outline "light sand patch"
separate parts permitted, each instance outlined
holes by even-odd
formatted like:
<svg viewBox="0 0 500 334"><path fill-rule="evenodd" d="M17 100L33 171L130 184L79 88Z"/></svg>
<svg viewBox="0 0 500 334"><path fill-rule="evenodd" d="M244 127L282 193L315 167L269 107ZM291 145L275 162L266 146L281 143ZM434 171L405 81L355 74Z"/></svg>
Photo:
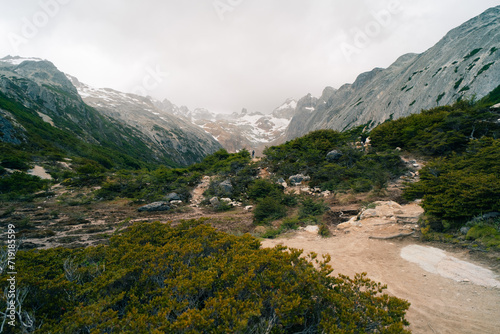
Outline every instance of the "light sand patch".
<svg viewBox="0 0 500 334"><path fill-rule="evenodd" d="M46 172L46 170L41 166L35 166L34 168L28 171L28 174L40 177L40 178L50 180L52 179L52 176Z"/></svg>
<svg viewBox="0 0 500 334"><path fill-rule="evenodd" d="M410 262L418 264L421 268L431 273L440 275L458 282L468 282L487 287L500 287L500 281L496 280L496 275L492 271L471 263L461 260L449 255L443 250L432 247L417 245L410 245L401 249L400 256L404 259Z"/></svg>

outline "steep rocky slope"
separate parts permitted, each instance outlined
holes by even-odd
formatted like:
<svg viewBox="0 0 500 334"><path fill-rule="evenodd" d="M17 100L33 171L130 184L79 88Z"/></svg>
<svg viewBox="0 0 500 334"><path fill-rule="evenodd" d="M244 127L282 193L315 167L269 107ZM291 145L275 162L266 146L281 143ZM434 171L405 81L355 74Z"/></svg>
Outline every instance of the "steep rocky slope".
<svg viewBox="0 0 500 334"><path fill-rule="evenodd" d="M164 154L183 165L188 165L198 161L203 157L216 151L221 148L220 144L207 132L184 119L159 109L151 98L120 92L109 88L97 89L80 82L76 77L68 76L85 103L107 116L135 129L145 136L152 146Z"/></svg>
<svg viewBox="0 0 500 334"><path fill-rule="evenodd" d="M402 56L387 69L377 68L358 76L353 84L346 84L338 89L326 88L320 100L315 100L309 95L300 100L304 103L308 101L311 106L297 111L285 133L284 140L289 140L303 135L314 130L327 128L341 130L371 122L372 126L391 118L397 118L420 112L421 110L452 103L461 98L483 97L500 84L500 6L496 6L451 31L433 47L421 54L407 54Z"/></svg>
<svg viewBox="0 0 500 334"><path fill-rule="evenodd" d="M34 114L55 129L63 131L66 139L69 135L79 140L118 151L145 162L164 163L170 165L186 165L200 160L208 154L212 153L221 147L209 134L194 126L171 115L165 115L161 118L154 114L154 106L148 99L125 94L110 90L95 91L96 94L82 94L88 102L83 100L73 82L82 88L76 79L71 80L49 61L33 58L29 59L8 56L0 60L0 94L5 105L15 103L26 110L17 109L17 116L4 107L0 113L0 119L3 130L2 141L14 144L24 143L31 134L18 123L18 118L28 114ZM37 134L59 146L57 136L49 129ZM70 146L73 153L78 153L79 149L76 144L67 144L65 150ZM89 87L87 92L94 92Z"/></svg>

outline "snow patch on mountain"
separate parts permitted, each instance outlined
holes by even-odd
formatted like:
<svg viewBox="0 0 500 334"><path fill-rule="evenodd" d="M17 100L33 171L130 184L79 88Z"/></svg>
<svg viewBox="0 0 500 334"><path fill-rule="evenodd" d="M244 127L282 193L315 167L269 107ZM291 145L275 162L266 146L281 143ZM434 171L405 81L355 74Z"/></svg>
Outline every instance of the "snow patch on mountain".
<svg viewBox="0 0 500 334"><path fill-rule="evenodd" d="M13 56L15 57L9 56L5 56L7 57L1 58L0 61L6 63L13 65L19 65L24 62L27 61L34 61L38 62L40 61L44 61L44 60L39 58L35 58L31 57L32 58L26 58L18 56Z"/></svg>

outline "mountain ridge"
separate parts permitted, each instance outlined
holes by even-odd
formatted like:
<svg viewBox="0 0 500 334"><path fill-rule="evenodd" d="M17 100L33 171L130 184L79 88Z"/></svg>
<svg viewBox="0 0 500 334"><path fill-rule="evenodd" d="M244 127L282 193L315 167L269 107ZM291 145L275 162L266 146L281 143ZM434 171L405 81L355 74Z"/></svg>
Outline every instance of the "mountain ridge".
<svg viewBox="0 0 500 334"><path fill-rule="evenodd" d="M31 122L45 122L57 130L39 126L34 128L37 136L42 132L46 139L56 146L62 146L52 136L64 136L66 144L73 143L65 148L71 150L74 154L78 154L78 144L68 137L70 133L78 140L112 150L124 157L130 155L146 163L166 164L170 166L187 165L199 161L205 156L222 148L214 139L203 131L170 115L166 115L172 126L150 122L150 128L145 128L144 123L133 124L126 119L124 111L131 111L122 105L113 111L98 105L98 101L93 105L86 104L71 80L50 61L34 58L25 58L8 56L0 60L0 91L7 101L18 103L24 107L14 107L16 114L4 109L0 117L3 128L18 130L9 132L11 144L23 142L21 128L14 126L16 119L25 117L21 113L33 113ZM113 164L101 151L99 159L109 165ZM136 108L137 115L145 115L144 109ZM135 97L140 102L146 103L147 98ZM107 93L119 93L108 88ZM40 121L32 118L40 117ZM75 84L81 84L76 79ZM91 157L92 152L86 154Z"/></svg>
<svg viewBox="0 0 500 334"><path fill-rule="evenodd" d="M483 97L500 83L500 46L500 5L488 10L447 33L437 44L421 54L404 54L386 69L377 68L360 74L352 84L345 84L331 94L326 103L330 106L321 112L307 113L296 112L281 141L286 141L318 129L329 129L342 130L369 123L371 127L391 118L395 119L433 107L452 103L463 98ZM314 111L321 109L322 105L314 105Z"/></svg>

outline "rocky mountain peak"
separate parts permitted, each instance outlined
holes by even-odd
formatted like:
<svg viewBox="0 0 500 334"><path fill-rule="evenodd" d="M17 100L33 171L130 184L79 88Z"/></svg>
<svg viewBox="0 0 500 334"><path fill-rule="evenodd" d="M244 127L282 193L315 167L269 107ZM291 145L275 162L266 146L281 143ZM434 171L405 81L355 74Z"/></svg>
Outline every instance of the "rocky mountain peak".
<svg viewBox="0 0 500 334"><path fill-rule="evenodd" d="M78 92L72 83L52 62L38 58L27 58L16 56L8 56L0 59L0 71L7 72L9 77L18 77L28 79L40 85L44 85L64 90L75 98L78 98Z"/></svg>
<svg viewBox="0 0 500 334"><path fill-rule="evenodd" d="M288 140L304 135L310 131L327 128L341 131L352 127L369 123L374 126L390 118L398 118L422 111L420 110L453 103L459 99L476 97L481 98L500 85L500 6L496 6L452 30L433 47L421 54L406 54L398 58L392 65L385 69L377 68L359 75L353 84L345 84L335 91L329 90L311 110L312 106L310 93L300 100L297 112L288 126L284 140Z"/></svg>

